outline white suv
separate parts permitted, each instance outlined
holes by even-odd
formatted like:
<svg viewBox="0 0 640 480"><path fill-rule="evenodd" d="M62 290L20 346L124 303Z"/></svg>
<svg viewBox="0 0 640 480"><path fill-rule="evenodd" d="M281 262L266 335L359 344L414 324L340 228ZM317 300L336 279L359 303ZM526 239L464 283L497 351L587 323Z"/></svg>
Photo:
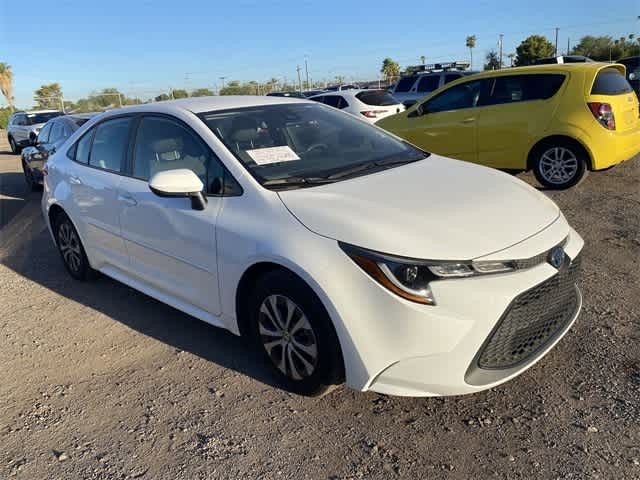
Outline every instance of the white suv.
<svg viewBox="0 0 640 480"><path fill-rule="evenodd" d="M76 279L88 279L96 270L211 324L250 337L285 388L311 396L343 381L355 389L398 395L423 396L464 394L493 387L518 375L542 358L569 330L582 306L581 294L576 285L583 242L552 201L522 181L493 169L427 154L373 126L324 105L300 99L228 96L195 98L137 106L104 113L84 124L46 163L42 211L68 272Z"/></svg>
<svg viewBox="0 0 640 480"><path fill-rule="evenodd" d="M38 110L40 111L18 112L11 115L7 128L7 138L13 154L19 154L22 148L33 144L40 130L48 120L65 114L63 112L55 110Z"/></svg>

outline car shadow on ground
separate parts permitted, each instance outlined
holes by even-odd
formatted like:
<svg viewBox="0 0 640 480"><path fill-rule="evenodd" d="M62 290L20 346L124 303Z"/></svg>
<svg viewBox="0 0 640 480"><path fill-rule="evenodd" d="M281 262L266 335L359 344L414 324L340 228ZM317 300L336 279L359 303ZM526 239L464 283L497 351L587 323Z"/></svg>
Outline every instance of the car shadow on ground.
<svg viewBox="0 0 640 480"><path fill-rule="evenodd" d="M81 282L72 279L65 270L40 213L40 193L28 194L27 205L22 209L21 216L2 226L0 232L0 263L26 278L68 299L86 306L145 335L156 339L181 351L186 351L226 368L232 369L270 386L279 386L259 353L250 347L247 340L236 336L225 330L212 326L172 308L116 281L101 275L93 281Z"/></svg>

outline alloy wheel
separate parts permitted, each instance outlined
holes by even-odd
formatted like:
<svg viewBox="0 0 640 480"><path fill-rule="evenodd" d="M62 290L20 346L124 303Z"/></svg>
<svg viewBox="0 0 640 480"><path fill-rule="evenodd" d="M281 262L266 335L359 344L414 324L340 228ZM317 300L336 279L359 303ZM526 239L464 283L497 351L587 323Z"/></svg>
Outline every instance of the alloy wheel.
<svg viewBox="0 0 640 480"><path fill-rule="evenodd" d="M549 183L557 185L564 184L572 180L578 172L579 164L578 158L571 150L564 147L554 147L547 150L542 154L539 165L540 175Z"/></svg>
<svg viewBox="0 0 640 480"><path fill-rule="evenodd" d="M317 339L312 326L305 314L298 305L286 296L273 294L265 298L260 306L258 318L258 328L261 342L268 355L276 367L287 377L294 380L301 380L310 376L315 372L318 362L318 346Z"/></svg>
<svg viewBox="0 0 640 480"><path fill-rule="evenodd" d="M79 273L82 265L82 253L78 236L72 226L67 221L60 224L58 231L58 245L64 260L68 267L72 272Z"/></svg>

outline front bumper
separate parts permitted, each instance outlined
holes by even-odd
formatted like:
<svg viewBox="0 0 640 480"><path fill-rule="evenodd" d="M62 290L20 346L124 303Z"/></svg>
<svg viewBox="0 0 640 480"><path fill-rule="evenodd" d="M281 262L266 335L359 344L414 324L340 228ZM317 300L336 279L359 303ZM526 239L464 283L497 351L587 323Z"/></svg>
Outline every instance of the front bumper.
<svg viewBox="0 0 640 480"><path fill-rule="evenodd" d="M478 359L486 343L515 300L531 290L558 275L558 270L546 262L529 268L510 273L432 282L432 290L437 306L425 306L402 300L379 285L362 271L360 280L349 282L355 287L348 292L352 311L355 300L359 311L351 316L347 324L353 346L364 371L353 373L347 364L347 383L352 387L391 395L412 396L434 396L468 394L494 387L520 374L538 361L566 334L578 316L583 301L576 286L575 303L572 310L544 341L516 364L502 368L488 369L479 367ZM561 218L541 233L505 250L483 258L489 259L510 258L526 258L550 249L561 242L569 233L564 249L568 259L575 260L585 243L578 234ZM336 294L332 297L340 303L340 297ZM529 251L532 255L524 256L519 254ZM359 285L367 282L366 291Z"/></svg>

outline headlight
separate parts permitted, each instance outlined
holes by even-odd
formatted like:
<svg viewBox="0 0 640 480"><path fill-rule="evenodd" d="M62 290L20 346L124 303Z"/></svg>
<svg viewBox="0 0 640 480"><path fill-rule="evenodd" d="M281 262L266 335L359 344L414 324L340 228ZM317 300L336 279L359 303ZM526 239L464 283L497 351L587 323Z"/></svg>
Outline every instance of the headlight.
<svg viewBox="0 0 640 480"><path fill-rule="evenodd" d="M427 305L435 305L435 300L430 288L430 282L442 279L466 277L489 274L508 272L517 269L514 262L481 261L477 262L444 262L424 260L418 260L401 257L397 257L364 249L343 243L338 243L343 251L358 265L375 280L390 291L408 300Z"/></svg>

